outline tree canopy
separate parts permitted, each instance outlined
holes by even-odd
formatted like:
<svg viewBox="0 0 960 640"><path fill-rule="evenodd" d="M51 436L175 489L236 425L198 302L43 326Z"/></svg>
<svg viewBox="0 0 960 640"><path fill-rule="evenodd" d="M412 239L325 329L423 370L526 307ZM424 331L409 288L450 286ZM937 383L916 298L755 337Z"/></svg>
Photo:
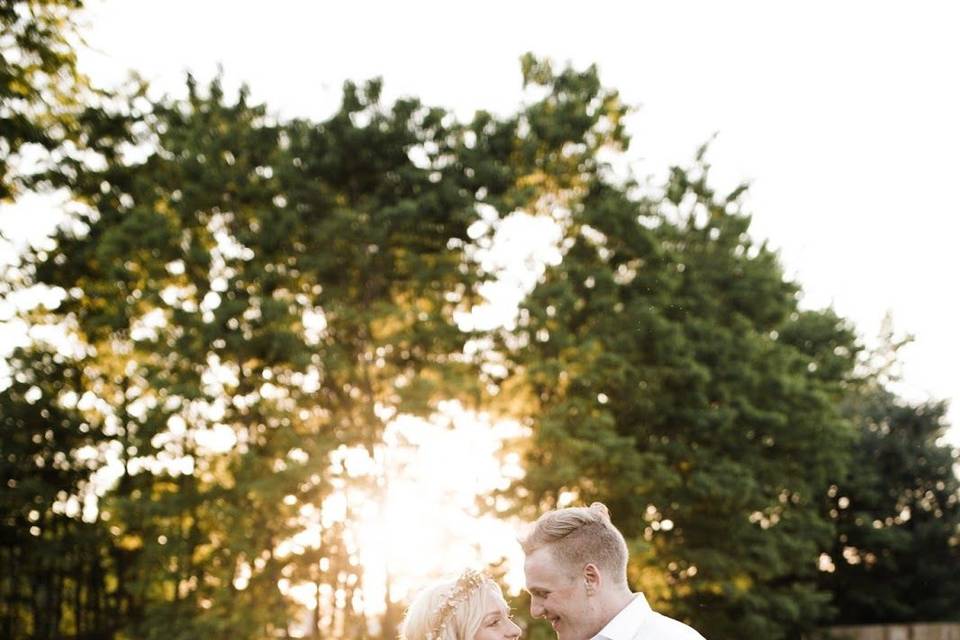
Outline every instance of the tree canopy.
<svg viewBox="0 0 960 640"><path fill-rule="evenodd" d="M608 162L629 147L620 95L602 84L597 69L558 68L529 54L520 61L527 102L507 116L480 111L467 121L413 98L384 101L381 80L345 84L340 109L325 121L281 120L243 91L227 96L218 77L207 84L188 78L183 98L148 99L142 87L83 95L73 62L71 12L80 2L23 2L3 5L0 200L41 184L63 189L70 197L50 247L28 251L17 270L16 287L47 286L60 300L24 313L33 340L9 358L11 378L0 391L0 595L0 633L7 638L165 638L288 636L298 624L314 637L393 637L397 612L388 592L383 619L368 620L364 576L344 521L324 525L323 500L355 481L335 459L347 447L380 447L385 426L399 414L427 415L448 398L518 420L529 432L510 446L521 453L525 475L489 504L527 520L556 505L603 500L631 545L630 581L666 613L691 622L709 638L793 638L831 620L866 622L949 617L960 597L949 581L958 550L956 452L942 444L944 405L907 405L885 388L866 384L856 369L860 350L854 327L831 311L803 309L773 250L752 238L741 189L719 194L711 184L704 150L655 189L618 174ZM547 266L508 327L466 330L456 320L481 300L481 285L494 277L479 259L507 217L520 214L549 219L559 233L558 262ZM24 175L18 155L29 144L50 152L43 166ZM316 605L309 615L291 593L293 584L310 584ZM931 581L943 589L923 603L909 597ZM548 637L534 623L529 637Z"/></svg>
<svg viewBox="0 0 960 640"><path fill-rule="evenodd" d="M662 199L633 199L599 179L590 183L570 201L561 263L548 270L523 307L518 329L505 335L505 342L523 345L513 351L512 372L504 386L526 399L526 420L534 433L525 447L527 473L514 490L525 499L528 518L542 509L575 500L606 502L632 547L631 578L660 608L695 624L708 637L784 637L821 619L830 595L817 589L816 554L831 540L831 525L820 511L820 495L833 470L845 466L851 427L837 409L857 350L852 329L831 313L799 310L796 285L785 280L774 253L748 236L749 218L738 210L737 193L719 196L707 185L707 166L702 158L692 169L675 169Z"/></svg>
<svg viewBox="0 0 960 640"><path fill-rule="evenodd" d="M4 2L0 8L0 132L0 202L9 201L23 188L24 179L29 180L42 153L61 149L63 143L76 140L76 115L86 83L76 69L76 44L78 33L74 19L77 11L83 6L82 0L13 0Z"/></svg>
<svg viewBox="0 0 960 640"><path fill-rule="evenodd" d="M865 385L847 399L845 410L853 422L856 435L850 467L827 489L827 511L837 528L821 580L824 589L833 594L837 624L870 624L921 621L959 620L960 587L955 579L956 567L960 565L960 482L955 471L960 460L957 450L944 442L946 405L942 402L909 402L898 397L875 371ZM895 362L897 347L892 345L888 361Z"/></svg>

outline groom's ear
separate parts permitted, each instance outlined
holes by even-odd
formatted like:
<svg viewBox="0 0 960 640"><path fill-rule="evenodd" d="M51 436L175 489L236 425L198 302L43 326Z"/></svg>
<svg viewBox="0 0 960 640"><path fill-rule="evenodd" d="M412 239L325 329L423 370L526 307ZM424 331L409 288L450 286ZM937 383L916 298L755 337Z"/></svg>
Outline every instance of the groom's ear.
<svg viewBox="0 0 960 640"><path fill-rule="evenodd" d="M597 566L593 563L589 563L584 566L583 573L584 584L588 595L591 595L600 589L602 582L602 576Z"/></svg>

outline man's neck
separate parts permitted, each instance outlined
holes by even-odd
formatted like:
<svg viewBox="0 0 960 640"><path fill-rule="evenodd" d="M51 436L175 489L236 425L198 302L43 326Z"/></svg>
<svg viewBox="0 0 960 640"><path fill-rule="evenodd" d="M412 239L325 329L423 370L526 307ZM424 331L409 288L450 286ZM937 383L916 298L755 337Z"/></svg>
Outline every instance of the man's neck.
<svg viewBox="0 0 960 640"><path fill-rule="evenodd" d="M635 596L626 585L622 585L615 588L603 601L601 605L602 619L605 620L604 626L612 620L632 602Z"/></svg>

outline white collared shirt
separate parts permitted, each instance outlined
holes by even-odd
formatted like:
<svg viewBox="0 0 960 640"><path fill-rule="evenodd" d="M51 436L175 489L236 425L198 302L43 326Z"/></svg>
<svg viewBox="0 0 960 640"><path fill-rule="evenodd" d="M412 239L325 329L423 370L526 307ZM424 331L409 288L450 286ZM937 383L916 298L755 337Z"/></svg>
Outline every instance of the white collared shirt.
<svg viewBox="0 0 960 640"><path fill-rule="evenodd" d="M642 593L638 593L631 602L622 610L595 636L593 640L704 640L703 636L690 627L680 622L653 611L650 607Z"/></svg>

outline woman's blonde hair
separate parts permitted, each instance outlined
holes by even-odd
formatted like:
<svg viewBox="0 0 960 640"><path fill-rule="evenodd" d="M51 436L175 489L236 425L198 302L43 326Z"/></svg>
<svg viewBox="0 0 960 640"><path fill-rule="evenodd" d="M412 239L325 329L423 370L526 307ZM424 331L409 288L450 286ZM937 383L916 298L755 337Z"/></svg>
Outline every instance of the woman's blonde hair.
<svg viewBox="0 0 960 640"><path fill-rule="evenodd" d="M472 640L479 629L485 614L485 596L490 592L501 596L499 586L484 574L469 570L456 579L444 581L421 590L414 598L408 609L401 629L400 640Z"/></svg>

